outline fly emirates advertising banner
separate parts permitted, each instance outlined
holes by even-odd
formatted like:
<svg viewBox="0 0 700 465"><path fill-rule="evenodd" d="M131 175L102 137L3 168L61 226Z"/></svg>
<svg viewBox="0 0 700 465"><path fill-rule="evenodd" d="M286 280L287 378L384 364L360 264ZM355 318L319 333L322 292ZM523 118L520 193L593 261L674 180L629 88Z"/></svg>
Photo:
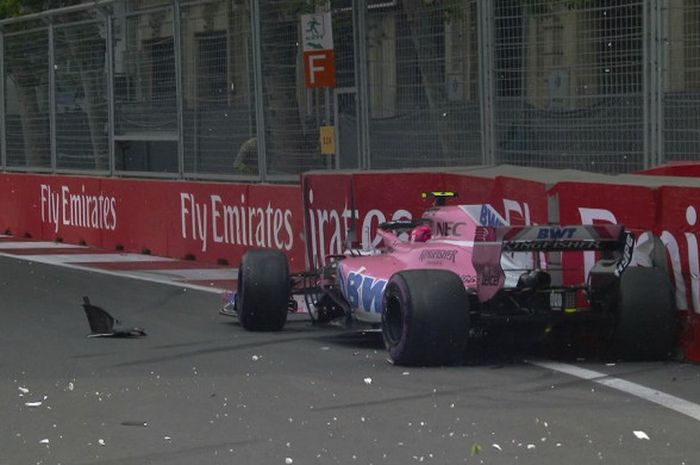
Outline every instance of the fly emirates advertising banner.
<svg viewBox="0 0 700 465"><path fill-rule="evenodd" d="M111 249L148 253L178 258L190 258L212 263L223 262L236 266L243 252L249 248L275 248L287 254L293 269L304 269L303 224L299 186L281 186L109 179L85 177L65 177L13 174L0 176L5 193L0 199L2 230L18 236L85 244Z"/></svg>

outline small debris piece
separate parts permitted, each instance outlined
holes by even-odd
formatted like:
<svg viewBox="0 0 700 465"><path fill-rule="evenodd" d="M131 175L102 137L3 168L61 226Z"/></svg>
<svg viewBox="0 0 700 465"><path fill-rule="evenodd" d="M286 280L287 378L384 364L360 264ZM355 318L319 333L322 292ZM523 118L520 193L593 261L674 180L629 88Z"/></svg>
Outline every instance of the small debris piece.
<svg viewBox="0 0 700 465"><path fill-rule="evenodd" d="M471 456L475 456L481 453L482 449L482 448L478 443L474 443L471 447L470 450L470 454Z"/></svg>

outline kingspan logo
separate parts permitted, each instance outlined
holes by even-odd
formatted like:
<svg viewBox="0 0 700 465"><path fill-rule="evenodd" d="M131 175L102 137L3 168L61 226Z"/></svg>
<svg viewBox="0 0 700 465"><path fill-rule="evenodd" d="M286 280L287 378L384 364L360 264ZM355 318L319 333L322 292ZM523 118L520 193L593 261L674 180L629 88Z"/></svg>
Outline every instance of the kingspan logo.
<svg viewBox="0 0 700 465"><path fill-rule="evenodd" d="M456 256L459 250L453 249L450 250L446 249L429 249L422 251L419 257L420 261L450 261L455 264Z"/></svg>

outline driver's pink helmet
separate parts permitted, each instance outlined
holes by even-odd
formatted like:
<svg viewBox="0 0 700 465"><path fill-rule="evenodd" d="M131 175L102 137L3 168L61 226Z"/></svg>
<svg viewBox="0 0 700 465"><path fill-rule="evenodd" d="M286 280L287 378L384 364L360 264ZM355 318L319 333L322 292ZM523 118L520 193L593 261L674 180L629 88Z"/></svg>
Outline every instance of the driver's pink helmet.
<svg viewBox="0 0 700 465"><path fill-rule="evenodd" d="M412 242L425 242L431 238L431 228L427 225L420 225L412 229L410 237Z"/></svg>

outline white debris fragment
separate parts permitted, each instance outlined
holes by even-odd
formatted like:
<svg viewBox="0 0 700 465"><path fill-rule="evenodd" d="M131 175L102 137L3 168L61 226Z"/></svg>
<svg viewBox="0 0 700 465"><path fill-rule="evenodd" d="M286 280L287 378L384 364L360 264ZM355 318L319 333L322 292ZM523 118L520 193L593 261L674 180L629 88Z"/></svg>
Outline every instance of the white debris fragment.
<svg viewBox="0 0 700 465"><path fill-rule="evenodd" d="M69 391L73 391L75 387L73 382L69 382L67 387Z"/></svg>
<svg viewBox="0 0 700 465"><path fill-rule="evenodd" d="M606 363L606 366L611 367L617 366L616 365L616 363Z"/></svg>
<svg viewBox="0 0 700 465"><path fill-rule="evenodd" d="M328 346L322 346L320 350L325 351L331 350L330 349L330 347Z"/></svg>
<svg viewBox="0 0 700 465"><path fill-rule="evenodd" d="M502 451L502 447L498 444L494 444L496 443L492 444L492 447L498 450L498 451Z"/></svg>
<svg viewBox="0 0 700 465"><path fill-rule="evenodd" d="M261 357L262 356L254 355L250 358L254 361L258 361Z"/></svg>
<svg viewBox="0 0 700 465"><path fill-rule="evenodd" d="M285 464L287 465L291 465L293 463L293 459L289 457L285 458Z"/></svg>
<svg viewBox="0 0 700 465"><path fill-rule="evenodd" d="M372 379L371 377L368 377L364 378L364 383L368 385L371 385L372 383Z"/></svg>
<svg viewBox="0 0 700 465"><path fill-rule="evenodd" d="M29 389L24 387L19 386L18 389L19 390L21 394L19 395L21 396L25 394L29 393Z"/></svg>
<svg viewBox="0 0 700 465"><path fill-rule="evenodd" d="M164 436L164 440L167 441L171 441L172 438L169 436Z"/></svg>
<svg viewBox="0 0 700 465"><path fill-rule="evenodd" d="M410 372L409 371L405 371L401 374L404 376L406 376L410 375Z"/></svg>
<svg viewBox="0 0 700 465"><path fill-rule="evenodd" d="M39 407L44 403L40 401L35 401L37 402L25 402L25 406L33 408Z"/></svg>
<svg viewBox="0 0 700 465"><path fill-rule="evenodd" d="M105 445L105 440L101 438L99 439L98 440L98 444L101 446L105 446L106 444Z"/></svg>
<svg viewBox="0 0 700 465"><path fill-rule="evenodd" d="M638 430L633 431L633 433L636 437L637 439L644 440L650 440L650 438L644 431Z"/></svg>
<svg viewBox="0 0 700 465"><path fill-rule="evenodd" d="M527 447L528 450L531 450L536 448L537 447L533 444L528 444Z"/></svg>
<svg viewBox="0 0 700 465"><path fill-rule="evenodd" d="M39 443L42 444L48 445L50 442L48 438L45 438L41 440L40 439Z"/></svg>

